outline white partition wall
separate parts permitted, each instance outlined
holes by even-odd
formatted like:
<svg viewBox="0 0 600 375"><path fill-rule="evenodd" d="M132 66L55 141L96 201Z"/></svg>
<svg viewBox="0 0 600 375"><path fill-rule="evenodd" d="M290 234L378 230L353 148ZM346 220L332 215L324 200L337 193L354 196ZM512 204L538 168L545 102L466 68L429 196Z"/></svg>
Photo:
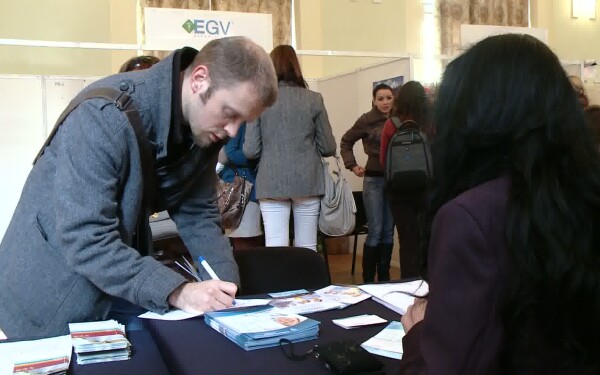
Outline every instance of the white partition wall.
<svg viewBox="0 0 600 375"><path fill-rule="evenodd" d="M355 72L326 79L318 80L318 88L323 96L325 104L336 141L338 146L337 151L339 155L339 146L341 138L346 131L352 126L361 113L359 109L358 83ZM362 190L362 180L358 178L351 173L345 173L345 175L352 186L353 190ZM355 152L358 163L365 163L366 157L363 158L364 152ZM363 147L358 145L354 148L358 151L358 147ZM333 167L333 163L330 163L330 167Z"/></svg>
<svg viewBox="0 0 600 375"><path fill-rule="evenodd" d="M21 189L31 168L31 164L38 150L44 139L43 118L43 96L41 80L41 76L0 76L0 130L1 134L0 141L0 172L4 181L0 186L0 238L3 236L20 196Z"/></svg>
<svg viewBox="0 0 600 375"><path fill-rule="evenodd" d="M5 181L0 186L0 239L3 237L19 198L27 176L31 169L32 162L58 117L71 99L84 87L91 82L97 79L96 77L78 77L3 75L0 79L0 147L2 151L0 155L0 171Z"/></svg>
<svg viewBox="0 0 600 375"><path fill-rule="evenodd" d="M45 128L45 135L48 136L56 121L62 112L75 95L90 83L98 79L100 77L89 77L83 78L75 77L53 76L42 77L42 81L44 86L45 98L45 117L46 121Z"/></svg>

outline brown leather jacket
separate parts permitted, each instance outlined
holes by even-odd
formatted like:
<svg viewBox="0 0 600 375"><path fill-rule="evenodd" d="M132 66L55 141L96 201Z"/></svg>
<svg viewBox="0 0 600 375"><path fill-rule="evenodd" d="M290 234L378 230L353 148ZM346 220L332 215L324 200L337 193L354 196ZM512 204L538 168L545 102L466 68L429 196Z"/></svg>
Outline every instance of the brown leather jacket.
<svg viewBox="0 0 600 375"><path fill-rule="evenodd" d="M379 159L381 135L384 124L387 119L386 115L381 112L375 107L370 111L361 115L355 123L343 136L340 144L341 156L344 162L345 167L350 170L354 167L358 165L353 152L353 146L358 140L362 140L364 152L369 156L365 167L367 175L379 175L383 176L383 168L380 163Z"/></svg>

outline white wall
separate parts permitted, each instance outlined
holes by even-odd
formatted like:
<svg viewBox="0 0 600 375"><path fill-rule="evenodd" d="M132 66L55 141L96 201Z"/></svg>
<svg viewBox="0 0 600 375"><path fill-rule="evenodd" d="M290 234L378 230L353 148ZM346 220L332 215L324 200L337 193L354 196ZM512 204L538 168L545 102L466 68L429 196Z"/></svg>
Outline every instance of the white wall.
<svg viewBox="0 0 600 375"><path fill-rule="evenodd" d="M0 77L0 132L2 136L0 140L0 170L4 181L0 186L0 239L3 237L21 193L22 188L29 173L34 159L59 116L72 98L84 87L96 78L89 78L25 75L5 75Z"/></svg>

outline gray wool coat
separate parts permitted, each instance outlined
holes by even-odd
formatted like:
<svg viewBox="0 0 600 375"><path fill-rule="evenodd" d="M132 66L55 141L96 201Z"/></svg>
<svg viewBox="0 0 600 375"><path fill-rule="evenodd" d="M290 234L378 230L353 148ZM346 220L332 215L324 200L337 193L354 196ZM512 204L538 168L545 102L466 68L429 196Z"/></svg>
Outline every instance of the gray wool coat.
<svg viewBox="0 0 600 375"><path fill-rule="evenodd" d="M56 335L68 333L67 323L105 319L111 305L109 296L120 297L149 310L161 313L169 311L168 295L186 280L182 276L150 257L144 256L130 246L142 200L142 175L136 137L124 114L105 99L91 99L80 105L69 115L44 153L30 172L10 224L0 245L0 327L9 338ZM167 208L193 257L203 255L223 279L239 283L239 275L228 240L223 236L220 227L220 216L214 200L216 196L214 171L218 151L216 147L214 152L205 154L206 161L194 177L194 187L179 206ZM173 59L173 54L149 70L114 75L95 82L91 87L111 87L126 90L132 98L140 114L147 134L155 149L156 158L160 160L168 155L167 142L170 126Z"/></svg>
<svg viewBox="0 0 600 375"><path fill-rule="evenodd" d="M256 182L256 195L258 199L271 198L285 198L323 195L325 191L323 167L320 158L335 155L336 143L321 94L280 81L277 101L254 122L247 125L243 151L248 158L260 158Z"/></svg>

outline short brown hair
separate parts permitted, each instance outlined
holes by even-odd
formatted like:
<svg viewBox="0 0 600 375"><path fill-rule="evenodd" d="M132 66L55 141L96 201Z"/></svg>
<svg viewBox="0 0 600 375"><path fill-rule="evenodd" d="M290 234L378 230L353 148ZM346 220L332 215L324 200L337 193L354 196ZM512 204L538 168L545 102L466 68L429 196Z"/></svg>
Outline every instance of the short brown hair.
<svg viewBox="0 0 600 375"><path fill-rule="evenodd" d="M254 85L262 105L266 107L270 106L275 102L277 95L277 82L274 68L266 51L246 37L237 36L213 40L206 44L196 55L193 62L186 70L186 75L198 66L203 65L207 66L210 80L210 86L205 94L207 99L217 88L228 88L242 82L249 82Z"/></svg>

